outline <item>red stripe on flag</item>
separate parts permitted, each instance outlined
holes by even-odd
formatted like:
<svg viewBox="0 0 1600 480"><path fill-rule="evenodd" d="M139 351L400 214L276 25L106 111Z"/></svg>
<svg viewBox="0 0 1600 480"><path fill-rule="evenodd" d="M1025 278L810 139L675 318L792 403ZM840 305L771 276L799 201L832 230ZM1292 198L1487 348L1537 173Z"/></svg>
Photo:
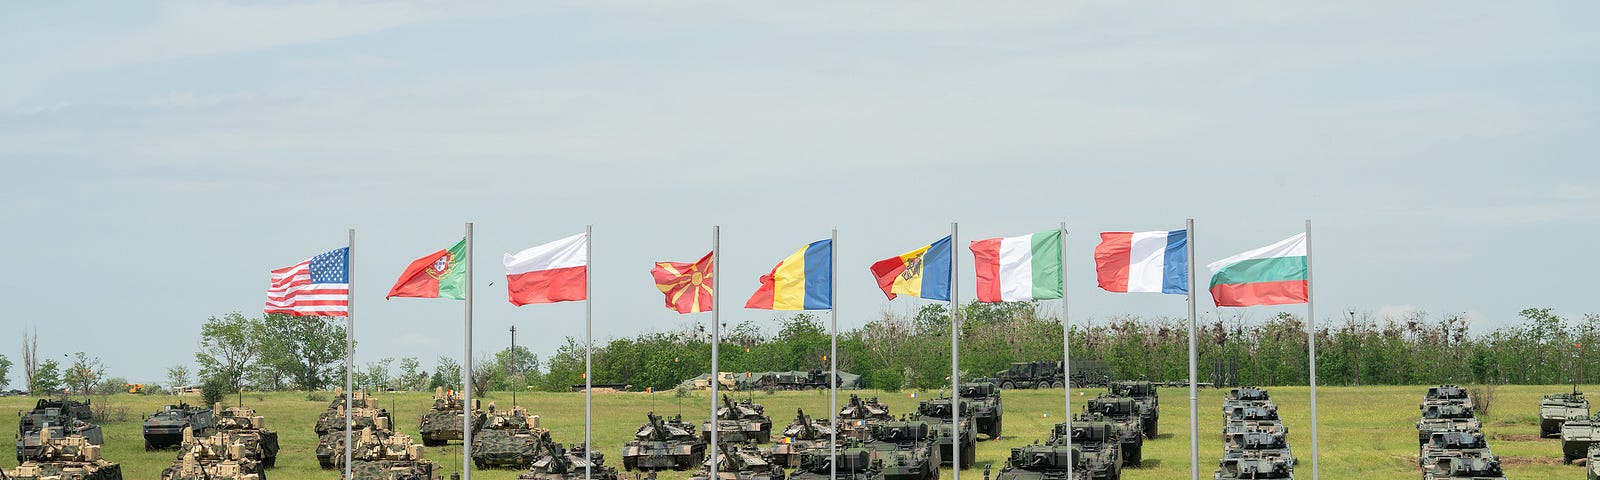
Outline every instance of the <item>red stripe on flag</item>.
<svg viewBox="0 0 1600 480"><path fill-rule="evenodd" d="M1237 307L1262 305L1298 304L1308 302L1308 284L1306 280L1290 280L1288 281L1266 282L1239 284L1223 284L1213 285L1210 290L1216 305Z"/></svg>
<svg viewBox="0 0 1600 480"><path fill-rule="evenodd" d="M898 256L882 260L871 265L869 270L875 278L878 285L890 300L896 298L898 294L892 293L895 281L905 270L907 266L904 258Z"/></svg>
<svg viewBox="0 0 1600 480"><path fill-rule="evenodd" d="M971 241L970 248L974 255L976 275L977 277L976 284L978 301L989 303L1002 301L999 276L1000 272L999 252L1002 239L998 238Z"/></svg>
<svg viewBox="0 0 1600 480"><path fill-rule="evenodd" d="M1094 256L1099 287L1107 291L1124 293L1128 292L1132 232L1102 232L1102 242L1095 248Z"/></svg>
<svg viewBox="0 0 1600 480"><path fill-rule="evenodd" d="M437 261L440 257L448 254L448 249L443 249L417 259L407 266L385 298L399 297L438 298L440 286L439 279L427 274L426 270Z"/></svg>
<svg viewBox="0 0 1600 480"><path fill-rule="evenodd" d="M579 266L529 272L507 276L508 296L510 303L518 306L531 304L586 300L587 266Z"/></svg>

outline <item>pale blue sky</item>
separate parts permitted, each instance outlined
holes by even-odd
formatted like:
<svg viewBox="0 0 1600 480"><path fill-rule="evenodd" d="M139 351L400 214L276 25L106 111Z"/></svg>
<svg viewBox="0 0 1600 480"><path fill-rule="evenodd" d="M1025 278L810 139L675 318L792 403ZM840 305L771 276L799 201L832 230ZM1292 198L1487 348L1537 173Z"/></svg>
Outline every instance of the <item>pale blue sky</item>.
<svg viewBox="0 0 1600 480"><path fill-rule="evenodd" d="M761 273L794 250L839 228L840 326L852 329L889 310L908 311L916 300L884 301L866 271L871 262L927 244L961 222L962 298L973 298L968 239L1019 235L1069 222L1069 293L1075 322L1102 321L1114 314L1183 315L1181 296L1109 294L1095 289L1090 254L1100 230L1173 230L1194 217L1199 265L1290 236L1312 218L1318 312L1467 312L1481 330L1503 325L1525 306L1549 306L1570 315L1596 311L1592 246L1599 214L1600 40L1595 2L594 2L196 2L27 2L8 5L0 20L0 156L8 182L0 197L10 273L0 280L7 339L37 327L46 357L84 350L104 358L112 375L157 382L168 365L190 362L202 320L234 310L259 314L269 271L344 244L347 227L357 228L358 363L385 357L461 355L460 301L381 298L409 260L456 242L466 221L477 221L477 343L482 353L505 347L507 326L519 324L519 341L546 357L564 337L582 335L581 303L514 308L504 300L499 255L595 227L595 331L599 340L710 321L665 311L647 273L655 260L693 261L709 249L711 224L723 225L725 323L771 319L769 312L739 310ZM18 360L16 340L0 352Z"/></svg>

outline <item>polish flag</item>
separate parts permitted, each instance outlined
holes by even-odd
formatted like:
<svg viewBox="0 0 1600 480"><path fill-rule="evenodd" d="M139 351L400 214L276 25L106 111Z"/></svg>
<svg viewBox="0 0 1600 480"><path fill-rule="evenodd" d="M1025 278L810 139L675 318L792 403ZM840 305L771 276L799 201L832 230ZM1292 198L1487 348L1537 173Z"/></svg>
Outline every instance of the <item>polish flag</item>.
<svg viewBox="0 0 1600 480"><path fill-rule="evenodd" d="M1102 232L1102 241L1095 249L1094 255L1099 286L1106 291L1123 293L1144 292L1175 294L1188 294L1188 274L1187 239L1185 230L1149 232Z"/></svg>
<svg viewBox="0 0 1600 480"><path fill-rule="evenodd" d="M518 306L529 304L583 300L587 299L588 236L582 233L549 243L529 248L515 254L504 254L509 302Z"/></svg>

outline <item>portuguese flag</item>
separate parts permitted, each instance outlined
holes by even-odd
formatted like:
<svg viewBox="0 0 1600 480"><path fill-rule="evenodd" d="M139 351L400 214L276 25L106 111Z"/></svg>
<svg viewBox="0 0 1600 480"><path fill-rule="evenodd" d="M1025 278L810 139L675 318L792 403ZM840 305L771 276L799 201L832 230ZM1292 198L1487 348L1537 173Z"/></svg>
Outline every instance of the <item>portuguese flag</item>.
<svg viewBox="0 0 1600 480"><path fill-rule="evenodd" d="M429 254L412 262L405 270L385 298L400 297L440 298L464 299L464 260L465 238L452 247Z"/></svg>
<svg viewBox="0 0 1600 480"><path fill-rule="evenodd" d="M1309 296L1307 261L1306 234L1302 233L1270 245L1236 255L1208 264L1213 273L1210 285L1210 291L1217 306L1245 306L1307 303Z"/></svg>

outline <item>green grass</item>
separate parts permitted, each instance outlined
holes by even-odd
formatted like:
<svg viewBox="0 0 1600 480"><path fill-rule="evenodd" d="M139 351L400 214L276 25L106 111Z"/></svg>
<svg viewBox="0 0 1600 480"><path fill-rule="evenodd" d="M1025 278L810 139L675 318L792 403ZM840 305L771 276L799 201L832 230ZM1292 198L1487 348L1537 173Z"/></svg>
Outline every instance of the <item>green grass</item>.
<svg viewBox="0 0 1600 480"><path fill-rule="evenodd" d="M1417 406L1425 386L1383 387L1325 387L1319 389L1321 468L1325 478L1410 479L1418 477L1415 467ZM1537 404L1542 394L1569 390L1570 386L1498 386L1493 415L1485 422L1492 449L1505 460L1508 476L1515 478L1584 478L1581 467L1560 464L1559 439L1537 439ZM308 401L304 393L245 394L245 402L266 416L268 427L279 432L282 447L277 466L268 476L278 479L336 479L339 474L318 469L313 452L316 440L311 427L327 401ZM1061 417L1063 398L1055 391L1005 391L1004 438L979 444L977 469L963 471L963 478L980 479L983 464L993 463L997 472L1011 448L1042 438ZM679 400L670 392L653 394L634 393L594 395L594 442L610 464L620 466L619 451L650 410L671 415L679 412ZM1162 389L1160 437L1144 444L1144 467L1125 470L1124 477L1131 480L1187 478L1189 466L1187 432L1188 399L1186 389ZM104 456L121 464L127 478L155 478L175 458L175 451L143 452L139 417L173 400L163 396L115 395L106 400L113 405L126 406L134 420L103 425L107 440ZM582 442L583 395L567 393L518 393L518 403L540 417L559 442ZM1290 442L1301 462L1297 471L1308 478L1311 469L1308 387L1272 387L1270 391L1291 431ZM1204 479L1210 476L1223 450L1220 437L1222 390L1200 390L1200 466ZM779 429L792 420L797 407L815 415L827 412L828 398L825 392L754 393ZM381 394L375 397L395 414L400 432L416 436L419 416L432 403L429 393ZM461 470L461 445L427 449L426 456L442 464L447 472ZM916 402L932 394L879 393L880 397L896 414L915 410ZM709 416L707 392L699 392L682 400L684 417L698 421ZM30 409L35 399L29 397L0 398L0 413ZM513 479L517 473L507 470L474 471L475 479ZM15 432L17 415L0 415L0 430ZM512 395L496 391L487 399L509 406ZM664 480L686 479L687 473L669 472L660 476ZM0 466L14 467L13 454L0 455Z"/></svg>

